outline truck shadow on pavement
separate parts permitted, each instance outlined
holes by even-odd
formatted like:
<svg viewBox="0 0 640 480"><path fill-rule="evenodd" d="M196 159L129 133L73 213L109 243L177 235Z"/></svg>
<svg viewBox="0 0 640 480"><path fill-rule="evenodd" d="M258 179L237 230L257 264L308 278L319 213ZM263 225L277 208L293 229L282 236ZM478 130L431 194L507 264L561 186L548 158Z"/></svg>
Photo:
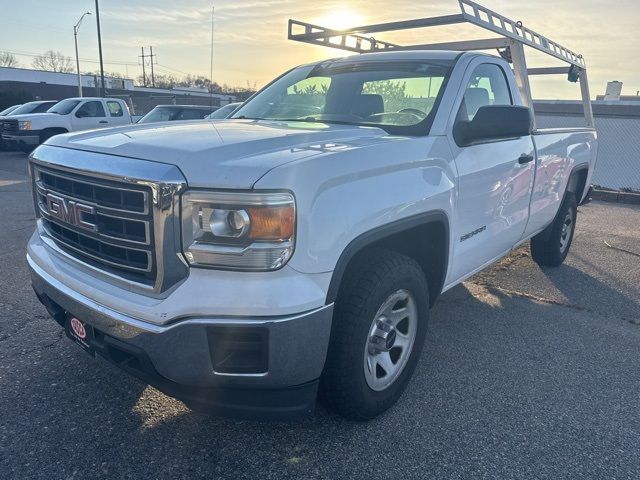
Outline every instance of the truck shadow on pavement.
<svg viewBox="0 0 640 480"><path fill-rule="evenodd" d="M426 346L413 379L400 402L386 414L368 423L348 422L319 406L315 417L297 423L244 421L211 417L189 411L182 404L141 383L101 360L98 365L66 339L34 354L31 361L12 365L13 371L0 378L4 408L0 436L9 439L1 453L2 478L55 478L101 476L108 478L140 477L149 478L371 478L380 475L380 461L372 451L384 456L384 477L441 478L490 472L490 476L525 477L533 471L559 477L640 467L636 456L624 455L625 432L639 432L637 387L640 379L637 353L638 327L581 305L585 290L616 302L636 302L573 267L565 266L546 275L569 301L564 304L500 290L497 285L469 282L446 293L433 310ZM560 279L567 275L576 281L570 285ZM50 320L45 329L59 328Z"/></svg>

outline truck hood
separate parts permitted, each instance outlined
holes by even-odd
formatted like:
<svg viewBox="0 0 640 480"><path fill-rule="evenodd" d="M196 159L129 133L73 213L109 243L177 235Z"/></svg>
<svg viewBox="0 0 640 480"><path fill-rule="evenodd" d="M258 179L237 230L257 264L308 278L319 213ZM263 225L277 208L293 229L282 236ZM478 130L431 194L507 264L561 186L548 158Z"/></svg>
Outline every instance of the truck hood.
<svg viewBox="0 0 640 480"><path fill-rule="evenodd" d="M1 118L5 119L18 120L18 121L29 120L31 121L35 120L46 119L54 117L59 117L60 115L52 113L33 113L29 114L11 115Z"/></svg>
<svg viewBox="0 0 640 480"><path fill-rule="evenodd" d="M311 156L330 153L374 143L387 135L383 130L377 128L302 122L286 122L243 120L200 121L170 122L129 126L96 131L59 135L47 141L48 145L146 160L174 165L182 171L190 186L216 188L250 188L267 172L283 164Z"/></svg>

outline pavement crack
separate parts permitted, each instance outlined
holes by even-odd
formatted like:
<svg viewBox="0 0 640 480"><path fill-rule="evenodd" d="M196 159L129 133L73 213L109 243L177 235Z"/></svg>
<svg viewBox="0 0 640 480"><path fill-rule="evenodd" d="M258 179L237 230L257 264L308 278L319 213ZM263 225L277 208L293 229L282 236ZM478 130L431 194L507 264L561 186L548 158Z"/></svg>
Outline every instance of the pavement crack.
<svg viewBox="0 0 640 480"><path fill-rule="evenodd" d="M640 257L640 254L623 248L612 245L606 241L604 241L604 244L611 249L626 253L633 256Z"/></svg>

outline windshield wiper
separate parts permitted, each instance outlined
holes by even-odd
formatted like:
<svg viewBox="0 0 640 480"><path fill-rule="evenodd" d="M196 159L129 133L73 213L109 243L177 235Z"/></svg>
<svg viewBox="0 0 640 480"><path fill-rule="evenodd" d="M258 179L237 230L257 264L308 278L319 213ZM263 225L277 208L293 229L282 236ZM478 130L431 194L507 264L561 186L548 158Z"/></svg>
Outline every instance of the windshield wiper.
<svg viewBox="0 0 640 480"><path fill-rule="evenodd" d="M345 121L337 120L323 119L319 119L312 117L304 117L302 118L264 118L259 120L273 121L286 122L295 122L318 123L334 124L349 125L353 125L358 126L364 124Z"/></svg>

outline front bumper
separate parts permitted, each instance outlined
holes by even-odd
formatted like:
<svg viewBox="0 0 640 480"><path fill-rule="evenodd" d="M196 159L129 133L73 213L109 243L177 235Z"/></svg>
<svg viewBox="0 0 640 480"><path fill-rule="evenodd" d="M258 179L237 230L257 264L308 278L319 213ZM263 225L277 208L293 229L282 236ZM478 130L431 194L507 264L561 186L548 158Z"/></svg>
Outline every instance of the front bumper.
<svg viewBox="0 0 640 480"><path fill-rule="evenodd" d="M180 319L165 325L152 324L123 314L99 304L69 288L44 270L28 255L33 287L40 300L59 323L63 324L67 315L72 315L93 326L96 332L95 348L96 352L135 376L165 392L180 399L194 409L235 416L290 418L310 413L313 409L319 377L323 367L329 339L333 306L329 305L296 315L251 318L198 316ZM259 328L266 332L267 371L251 373L225 373L215 371L213 346L218 332L235 332L244 328Z"/></svg>
<svg viewBox="0 0 640 480"><path fill-rule="evenodd" d="M39 145L40 141L40 131L36 130L29 130L27 131L20 131L13 133L9 134L5 133L2 134L2 141L8 144L13 144L31 146L35 147Z"/></svg>

